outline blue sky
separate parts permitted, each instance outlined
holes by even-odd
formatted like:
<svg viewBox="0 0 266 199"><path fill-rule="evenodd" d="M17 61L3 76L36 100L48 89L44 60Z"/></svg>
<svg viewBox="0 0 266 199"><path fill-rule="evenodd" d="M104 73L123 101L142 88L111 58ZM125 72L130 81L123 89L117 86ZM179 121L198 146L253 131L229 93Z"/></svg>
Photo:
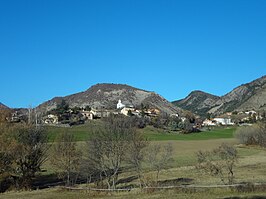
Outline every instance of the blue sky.
<svg viewBox="0 0 266 199"><path fill-rule="evenodd" d="M0 59L1 83L0 102L12 107L22 107L35 106L56 96L63 96L86 90L91 86L97 83L121 83L156 92L163 96L170 101L183 98L193 90L201 90L218 95L222 95L239 85L260 77L266 74L266 1L262 0L137 0L71 0L1 0L0 5Z"/></svg>

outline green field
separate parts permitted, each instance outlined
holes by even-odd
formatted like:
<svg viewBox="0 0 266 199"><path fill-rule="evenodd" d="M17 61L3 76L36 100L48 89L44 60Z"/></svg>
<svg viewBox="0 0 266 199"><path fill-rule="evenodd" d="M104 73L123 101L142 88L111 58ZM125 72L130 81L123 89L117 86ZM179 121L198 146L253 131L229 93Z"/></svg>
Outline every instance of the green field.
<svg viewBox="0 0 266 199"><path fill-rule="evenodd" d="M178 132L165 131L153 128L154 127L146 127L146 128L142 130L142 131L146 137L147 138L152 141L174 140L199 140L218 139L229 138L233 138L233 133L234 135L235 128L219 128L208 131L195 133L185 134L181 134Z"/></svg>
<svg viewBox="0 0 266 199"><path fill-rule="evenodd" d="M155 141L178 140L203 140L214 139L233 138L233 135L236 128L216 128L209 131L187 134L180 134L179 132L163 130L164 129L157 129L153 127L149 126L143 129L138 129L148 140ZM94 121L83 125L68 127L48 127L48 134L49 140L50 142L54 140L59 133L66 131L73 133L75 137L76 141L85 141L89 139L92 132L98 128L100 128L102 124L100 121Z"/></svg>
<svg viewBox="0 0 266 199"><path fill-rule="evenodd" d="M50 142L54 141L57 135L66 131L72 133L77 141L84 141L88 140L92 132L102 126L102 122L100 121L90 121L90 122L83 125L74 126L68 127L64 127L48 126L47 128L49 140Z"/></svg>

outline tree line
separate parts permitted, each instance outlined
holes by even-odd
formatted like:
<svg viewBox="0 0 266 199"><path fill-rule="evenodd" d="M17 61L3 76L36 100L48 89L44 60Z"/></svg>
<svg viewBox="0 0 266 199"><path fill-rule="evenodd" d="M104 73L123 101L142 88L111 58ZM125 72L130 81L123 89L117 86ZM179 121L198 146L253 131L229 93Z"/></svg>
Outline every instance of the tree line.
<svg viewBox="0 0 266 199"><path fill-rule="evenodd" d="M81 151L78 147L73 135L67 132L65 132L59 136L52 148L52 153L54 154L51 158L51 162L55 167L60 178L64 181L66 185L73 185L78 178L84 176L88 182L94 181L97 186L102 188L115 189L118 183L120 174L128 171L133 172L139 181L139 187L146 186L147 184L143 174L144 170L156 170L157 172L155 182L159 182L159 174L162 170L167 168L172 159L172 146L169 144L164 145L152 144L134 127L130 121L130 118L115 116L107 117L103 126L91 133L90 139L84 144Z"/></svg>
<svg viewBox="0 0 266 199"><path fill-rule="evenodd" d="M54 143L48 143L47 133L45 128L34 123L10 123L6 122L5 117L1 117L0 126L0 190L4 191L10 188L22 189L31 187L36 176L41 170L43 163L47 160L52 165L59 179L63 180L67 186L74 185L79 178L86 178L88 182L94 181L97 186L105 187L111 189L116 188L121 173L127 171L134 172L139 180L139 186L142 187L146 184L143 174L143 165L145 161L145 169L157 170L157 180L158 182L160 170L167 168L172 158L172 148L170 144L164 146L158 145L152 145L132 124L130 118L117 116L113 116L106 119L103 126L91 133L90 139L82 146L82 150L75 140L74 135L66 131L58 136ZM5 115L1 109L1 116Z"/></svg>
<svg viewBox="0 0 266 199"><path fill-rule="evenodd" d="M47 135L44 128L37 126L32 123L19 123L17 124L6 122L6 117L11 114L9 110L0 110L0 115L2 116L0 119L0 192L11 187L17 188L17 189L30 187L32 183L34 177L37 172L41 171L41 166L47 158L47 152L49 147L47 143Z"/></svg>

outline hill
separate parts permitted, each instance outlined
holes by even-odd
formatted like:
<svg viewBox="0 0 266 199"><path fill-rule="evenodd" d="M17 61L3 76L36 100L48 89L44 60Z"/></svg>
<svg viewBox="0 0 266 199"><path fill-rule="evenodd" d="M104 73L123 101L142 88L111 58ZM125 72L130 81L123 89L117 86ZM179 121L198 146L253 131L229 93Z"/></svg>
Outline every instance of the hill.
<svg viewBox="0 0 266 199"><path fill-rule="evenodd" d="M186 98L179 100L173 102L173 104L183 109L188 110L200 116L205 116L208 111L213 107L215 106L216 101L220 99L220 97L201 91L192 91Z"/></svg>
<svg viewBox="0 0 266 199"><path fill-rule="evenodd" d="M175 101L172 103L179 107L185 109L202 116L206 116L209 113L216 115L223 114L221 113L236 111L255 110L257 111L266 110L266 76L257 79L253 81L239 86L223 96L219 97L200 91L194 91L185 98L181 100Z"/></svg>
<svg viewBox="0 0 266 199"><path fill-rule="evenodd" d="M91 87L85 91L63 97L56 97L42 104L37 107L39 109L43 112L46 112L56 107L57 104L64 100L68 103L71 108L76 106L81 107L91 106L90 107L98 109L116 109L116 105L119 99L122 100L122 104L129 104L135 107L141 106L141 104L148 105L153 108L157 108L163 112L170 114L177 113L181 114L182 110L175 106L159 95L153 92L147 91L122 84L112 84L105 83L101 84L97 84Z"/></svg>
<svg viewBox="0 0 266 199"><path fill-rule="evenodd" d="M9 107L0 102L0 109L9 109Z"/></svg>

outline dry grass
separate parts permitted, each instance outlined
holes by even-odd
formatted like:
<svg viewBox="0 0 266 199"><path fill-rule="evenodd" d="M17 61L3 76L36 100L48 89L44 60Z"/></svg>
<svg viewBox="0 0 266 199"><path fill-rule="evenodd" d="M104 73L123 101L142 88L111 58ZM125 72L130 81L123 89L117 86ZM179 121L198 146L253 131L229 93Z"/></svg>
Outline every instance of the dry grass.
<svg viewBox="0 0 266 199"><path fill-rule="evenodd" d="M0 195L0 198L7 199L24 199L28 198L39 199L57 198L68 199L77 198L81 199L90 198L132 198L136 199L145 198L165 198L169 199L176 198L207 198L220 198L238 196L266 195L266 193L238 193L228 189L200 189L187 191L183 190L152 191L149 193L138 190L134 190L130 192L120 193L105 193L78 191L68 191L56 188L33 191L13 192L8 192ZM216 184L221 184L221 181L217 178L212 177L196 170L194 166L196 162L195 153L199 150L210 150L217 147L224 142L237 145L236 139L218 139L216 140L184 141L158 141L161 143L165 143L169 142L172 143L174 150L174 161L170 169L162 171L160 175L160 180L174 180L179 178L187 179L191 179L191 184L199 184L203 185ZM257 147L245 147L238 145L239 159L236 170L236 182L266 182L265 172L266 174L266 151ZM155 178L154 172L145 172L145 176L151 179ZM129 172L121 175L120 178L125 178L134 174ZM47 162L46 169L52 170L51 166ZM81 149L85 142L79 142ZM130 182L131 183L137 183L137 180Z"/></svg>
<svg viewBox="0 0 266 199"><path fill-rule="evenodd" d="M187 166L195 165L196 161L196 158L195 153L200 150L211 150L217 147L223 143L225 142L231 144L236 144L236 140L232 138L233 139L225 139L207 140L203 140L183 141L159 141L159 143L171 143L174 149L173 157L175 162L172 166L174 167Z"/></svg>
<svg viewBox="0 0 266 199"><path fill-rule="evenodd" d="M74 191L66 191L59 188L50 189L33 191L15 192L8 192L0 195L0 199L27 199L31 198L36 199L79 199L98 198L105 199L105 198L112 199L172 199L204 199L223 198L227 198L236 196L240 197L249 198L249 196L265 196L265 193L240 193L226 189L222 189L200 190L202 189L194 190L162 190L146 193L148 192L141 192L137 190L135 191L119 193L102 193L96 192Z"/></svg>

